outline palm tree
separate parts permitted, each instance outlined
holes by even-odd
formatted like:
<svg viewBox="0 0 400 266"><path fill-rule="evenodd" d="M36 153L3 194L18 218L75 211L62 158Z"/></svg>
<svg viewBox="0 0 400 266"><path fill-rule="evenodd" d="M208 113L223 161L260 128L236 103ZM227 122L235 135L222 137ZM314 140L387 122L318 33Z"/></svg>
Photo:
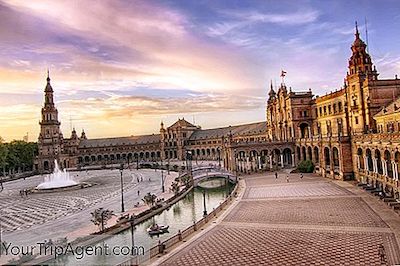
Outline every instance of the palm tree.
<svg viewBox="0 0 400 266"><path fill-rule="evenodd" d="M153 207L156 201L157 197L155 194L151 194L150 192L146 194L142 200L143 200L145 204L151 207Z"/></svg>
<svg viewBox="0 0 400 266"><path fill-rule="evenodd" d="M107 223L108 220L114 215L113 211L107 209L99 208L93 212L91 213L92 217L91 221L96 225L98 226L100 231L103 232Z"/></svg>

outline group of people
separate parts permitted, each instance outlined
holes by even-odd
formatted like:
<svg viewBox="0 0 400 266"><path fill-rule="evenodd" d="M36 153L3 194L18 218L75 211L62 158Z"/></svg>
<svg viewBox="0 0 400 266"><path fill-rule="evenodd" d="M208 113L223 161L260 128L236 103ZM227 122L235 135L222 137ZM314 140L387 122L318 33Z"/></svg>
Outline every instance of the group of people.
<svg viewBox="0 0 400 266"><path fill-rule="evenodd" d="M289 172L286 176L286 182L290 182L289 176ZM278 174L279 173L275 172L275 178L278 179ZM303 179L303 175L304 174L300 173L300 179Z"/></svg>
<svg viewBox="0 0 400 266"><path fill-rule="evenodd" d="M28 196L29 191L26 189L22 189L24 190L20 190L19 193L22 199L23 198L27 198Z"/></svg>

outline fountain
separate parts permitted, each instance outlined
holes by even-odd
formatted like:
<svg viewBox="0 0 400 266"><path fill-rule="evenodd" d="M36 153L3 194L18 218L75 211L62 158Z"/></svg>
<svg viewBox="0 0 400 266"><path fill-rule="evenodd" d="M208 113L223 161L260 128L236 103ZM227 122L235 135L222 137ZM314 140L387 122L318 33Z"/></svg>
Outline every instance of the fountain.
<svg viewBox="0 0 400 266"><path fill-rule="evenodd" d="M78 185L78 183L73 180L65 169L63 171L59 168L57 160L55 160L55 167L53 173L50 174L46 176L43 183L39 184L36 188L36 189L41 190L51 189L64 188Z"/></svg>

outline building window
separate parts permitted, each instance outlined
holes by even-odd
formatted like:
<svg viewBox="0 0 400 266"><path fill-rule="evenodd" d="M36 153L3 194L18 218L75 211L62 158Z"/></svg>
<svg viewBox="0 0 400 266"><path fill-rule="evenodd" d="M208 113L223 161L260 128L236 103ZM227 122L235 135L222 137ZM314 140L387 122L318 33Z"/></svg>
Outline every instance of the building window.
<svg viewBox="0 0 400 266"><path fill-rule="evenodd" d="M333 104L333 112L336 113L337 111L336 104L337 103Z"/></svg>
<svg viewBox="0 0 400 266"><path fill-rule="evenodd" d="M331 105L329 105L328 108L328 113L331 114Z"/></svg>
<svg viewBox="0 0 400 266"><path fill-rule="evenodd" d="M355 117L355 124L358 124L358 117Z"/></svg>
<svg viewBox="0 0 400 266"><path fill-rule="evenodd" d="M325 105L324 107L324 115L328 114L327 113L327 110Z"/></svg>
<svg viewBox="0 0 400 266"><path fill-rule="evenodd" d="M338 111L341 112L342 112L342 104L340 101L338 104Z"/></svg>

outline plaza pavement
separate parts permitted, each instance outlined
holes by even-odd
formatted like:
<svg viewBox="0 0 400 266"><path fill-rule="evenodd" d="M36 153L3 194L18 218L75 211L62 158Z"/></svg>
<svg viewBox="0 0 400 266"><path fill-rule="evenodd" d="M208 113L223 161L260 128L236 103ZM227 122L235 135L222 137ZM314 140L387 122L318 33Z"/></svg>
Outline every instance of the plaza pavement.
<svg viewBox="0 0 400 266"><path fill-rule="evenodd" d="M114 225L121 211L120 172L116 170L100 170L76 172L70 172L75 180L95 184L91 187L77 190L49 193L43 193L31 194L23 198L19 194L19 190L34 187L43 181L43 176L38 176L4 183L4 190L0 195L0 217L2 228L2 240L17 246L29 246L49 239L56 240L65 236L69 241L88 235L98 230L98 227L91 223L91 212L100 207L113 210L116 215L108 222L107 226ZM171 183L179 174L171 171L169 175L164 170L165 182L165 193L161 193L161 170L143 169L139 170L133 169L123 171L125 214L138 213L147 209L142 200L145 194L149 192L154 193L160 198L166 199L174 195L169 190ZM0 265L8 261L12 257L0 256ZM139 207L133 207L136 202L140 203ZM141 180L143 176L143 181L137 183L137 178Z"/></svg>
<svg viewBox="0 0 400 266"><path fill-rule="evenodd" d="M294 265L336 265L340 266L353 265L392 265L400 263L400 253L398 243L400 239L400 217L385 204L366 192L349 183L321 178L313 174L306 174L302 180L298 174L289 174L289 182L286 181L286 173L281 172L277 180L272 173L245 176L240 182L239 198L219 217L185 243L170 250L164 255L152 261L151 265L183 265L187 266L194 265Z"/></svg>

